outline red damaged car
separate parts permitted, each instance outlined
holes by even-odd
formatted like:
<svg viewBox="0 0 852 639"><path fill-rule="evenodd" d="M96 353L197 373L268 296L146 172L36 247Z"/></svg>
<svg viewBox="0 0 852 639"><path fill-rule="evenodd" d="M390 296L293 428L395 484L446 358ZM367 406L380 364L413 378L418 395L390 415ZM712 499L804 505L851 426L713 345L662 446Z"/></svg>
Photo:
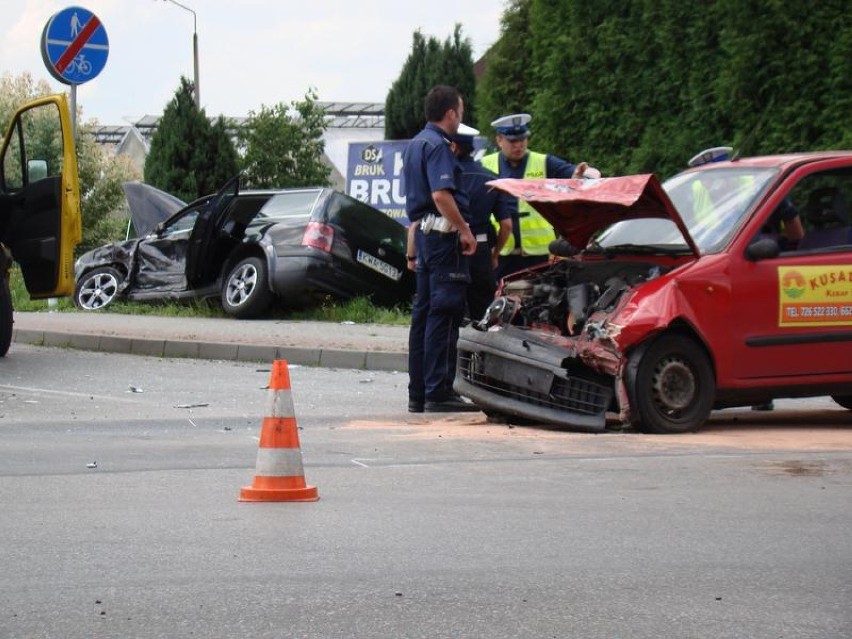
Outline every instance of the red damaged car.
<svg viewBox="0 0 852 639"><path fill-rule="evenodd" d="M760 404L775 398L831 395L840 406L852 410L852 152L824 152L748 158L710 163L680 173L662 184L651 174L590 180L496 180L494 186L530 202L558 231L564 259L507 277L485 318L460 332L455 390L493 416L504 416L592 431L606 429L606 413L618 413L621 424L659 433L680 433L700 428L713 409Z"/></svg>

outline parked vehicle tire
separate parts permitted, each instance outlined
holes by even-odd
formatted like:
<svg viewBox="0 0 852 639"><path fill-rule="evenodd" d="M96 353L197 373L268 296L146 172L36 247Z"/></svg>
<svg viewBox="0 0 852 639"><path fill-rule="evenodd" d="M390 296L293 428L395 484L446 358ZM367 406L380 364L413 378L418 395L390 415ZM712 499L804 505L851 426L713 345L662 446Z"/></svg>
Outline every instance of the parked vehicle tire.
<svg viewBox="0 0 852 639"><path fill-rule="evenodd" d="M633 403L634 422L647 432L660 433L682 433L698 429L708 418L714 402L715 387L713 371L707 355L702 347L692 339L681 335L667 335L659 338L644 348L638 349L631 357L628 373L629 394Z"/></svg>
<svg viewBox="0 0 852 639"><path fill-rule="evenodd" d="M833 395L832 397L833 401L842 407L847 409L852 410L852 395L841 396Z"/></svg>
<svg viewBox="0 0 852 639"><path fill-rule="evenodd" d="M264 259L257 257L248 257L237 263L230 271L224 280L221 293L221 301L223 308L228 315L243 319L255 318L262 314L268 307L272 299L272 293L268 284L268 268Z"/></svg>
<svg viewBox="0 0 852 639"><path fill-rule="evenodd" d="M9 349L12 337L13 321L13 310L9 282L8 278L4 274L0 274L0 357L5 356Z"/></svg>
<svg viewBox="0 0 852 639"><path fill-rule="evenodd" d="M75 289L74 302L77 307L84 310L97 310L105 307L114 301L119 291L119 287L124 278L119 271L111 267L98 267L84 274L77 283Z"/></svg>

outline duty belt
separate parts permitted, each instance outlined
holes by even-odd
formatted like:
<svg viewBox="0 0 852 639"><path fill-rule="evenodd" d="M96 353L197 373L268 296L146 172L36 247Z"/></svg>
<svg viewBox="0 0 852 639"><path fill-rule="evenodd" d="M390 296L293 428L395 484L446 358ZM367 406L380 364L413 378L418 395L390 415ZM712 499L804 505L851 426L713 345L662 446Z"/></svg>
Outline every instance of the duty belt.
<svg viewBox="0 0 852 639"><path fill-rule="evenodd" d="M430 213L423 217L420 226L423 233L427 234L432 231L443 233L452 233L457 231L451 222L442 216Z"/></svg>

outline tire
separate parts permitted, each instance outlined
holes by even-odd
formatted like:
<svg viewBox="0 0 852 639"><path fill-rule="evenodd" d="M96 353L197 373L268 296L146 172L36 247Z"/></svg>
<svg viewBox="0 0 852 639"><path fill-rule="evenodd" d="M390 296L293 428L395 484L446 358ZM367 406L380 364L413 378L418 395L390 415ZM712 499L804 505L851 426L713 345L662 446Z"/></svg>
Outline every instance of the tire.
<svg viewBox="0 0 852 639"><path fill-rule="evenodd" d="M9 349L12 337L13 321L13 310L10 290L9 281L4 273L0 277L0 357L5 356Z"/></svg>
<svg viewBox="0 0 852 639"><path fill-rule="evenodd" d="M230 271L224 280L221 292L221 302L224 310L228 315L242 319L249 319L259 317L269 306L272 299L272 293L268 284L268 268L264 259L257 257L248 257L238 262Z"/></svg>
<svg viewBox="0 0 852 639"><path fill-rule="evenodd" d="M665 335L633 353L628 369L628 392L633 405L634 423L647 432L664 434L683 433L695 430L702 426L709 416L714 402L715 382L713 371L707 355L702 347L692 339L681 335Z"/></svg>
<svg viewBox="0 0 852 639"><path fill-rule="evenodd" d="M74 301L76 306L83 310L96 310L104 308L114 301L119 292L120 285L124 278L119 271L111 267L98 267L84 274L78 281L75 288Z"/></svg>
<svg viewBox="0 0 852 639"><path fill-rule="evenodd" d="M852 410L852 395L841 396L833 395L832 397L833 401L842 407L847 409Z"/></svg>

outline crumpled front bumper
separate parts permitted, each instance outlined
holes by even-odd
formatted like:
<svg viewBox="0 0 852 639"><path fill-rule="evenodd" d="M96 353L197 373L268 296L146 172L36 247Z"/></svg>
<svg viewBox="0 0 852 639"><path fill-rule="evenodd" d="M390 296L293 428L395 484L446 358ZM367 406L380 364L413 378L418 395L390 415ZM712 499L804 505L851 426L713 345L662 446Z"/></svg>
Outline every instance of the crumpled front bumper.
<svg viewBox="0 0 852 639"><path fill-rule="evenodd" d="M470 327L461 330L458 345L458 361L454 388L456 392L470 399L486 412L500 413L542 423L564 426L575 430L602 431L606 426L605 415L612 401L614 381L610 376L602 375L591 370L576 358L572 350L537 338L533 331L504 325L497 330L480 331Z"/></svg>

